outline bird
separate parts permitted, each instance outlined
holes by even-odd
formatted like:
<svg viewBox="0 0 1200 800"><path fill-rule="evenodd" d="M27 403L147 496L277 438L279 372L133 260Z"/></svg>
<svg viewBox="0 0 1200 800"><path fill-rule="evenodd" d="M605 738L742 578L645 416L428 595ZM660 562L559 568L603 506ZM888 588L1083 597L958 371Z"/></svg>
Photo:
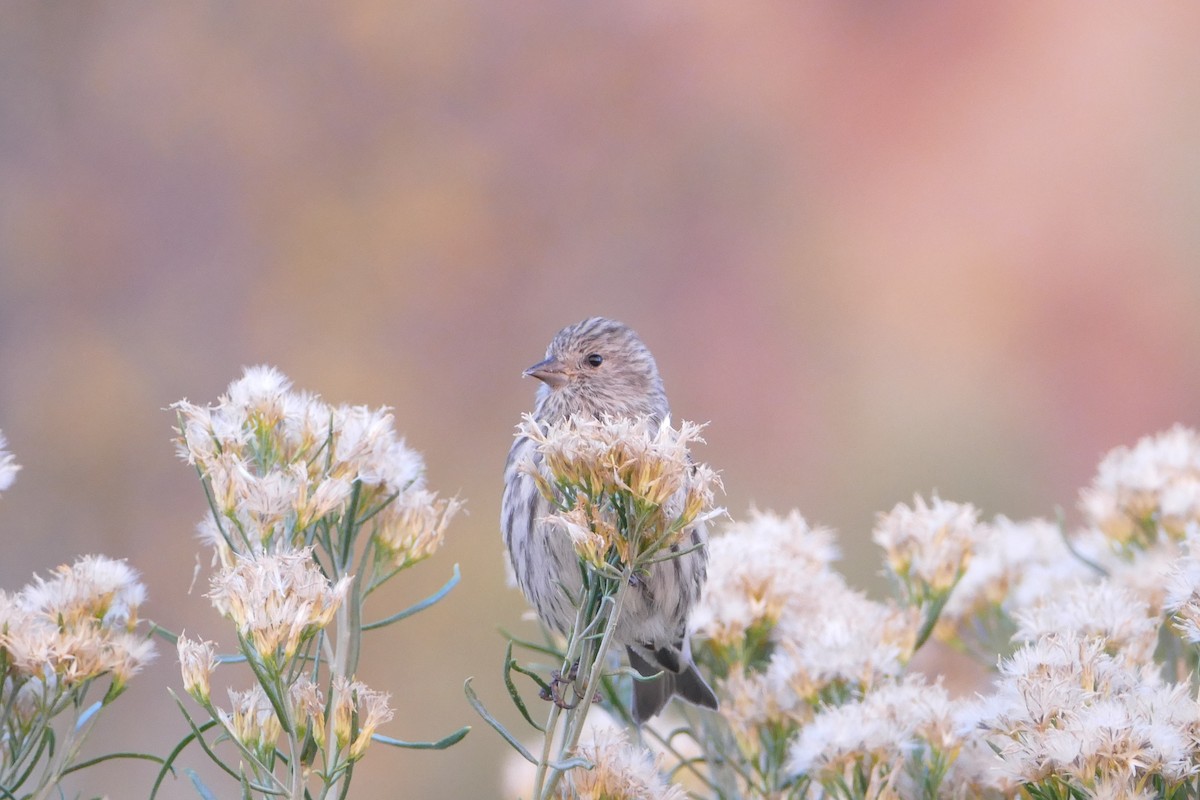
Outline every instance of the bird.
<svg viewBox="0 0 1200 800"><path fill-rule="evenodd" d="M532 420L545 427L576 414L601 418L647 418L653 426L669 423L669 405L654 357L635 331L621 322L596 315L561 329L551 340L544 358L522 373L540 381ZM635 583L614 631L614 643L625 647L630 666L643 678L634 681L631 714L638 725L655 716L675 694L695 705L716 710L717 697L698 672L691 655L686 620L698 601L707 575L707 532L701 520L685 533L691 543L680 556L653 564L648 575ZM571 596L580 597L582 584L577 554L569 537L545 520L553 509L538 489L529 467L536 467L541 458L533 441L518 433L508 454L501 508L501 528L517 584L544 624L565 635L575 622L577 610Z"/></svg>

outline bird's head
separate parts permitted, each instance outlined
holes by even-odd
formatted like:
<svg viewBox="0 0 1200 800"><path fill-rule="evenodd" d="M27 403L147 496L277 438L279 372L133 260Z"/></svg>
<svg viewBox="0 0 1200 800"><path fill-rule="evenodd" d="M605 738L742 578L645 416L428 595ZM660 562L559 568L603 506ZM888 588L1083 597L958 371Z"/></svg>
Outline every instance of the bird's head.
<svg viewBox="0 0 1200 800"><path fill-rule="evenodd" d="M539 417L556 418L574 413L621 416L650 416L661 420L669 413L666 398L653 356L635 332L622 323L601 317L592 317L563 329L551 340L545 359L526 370L524 374L542 381L538 396Z"/></svg>

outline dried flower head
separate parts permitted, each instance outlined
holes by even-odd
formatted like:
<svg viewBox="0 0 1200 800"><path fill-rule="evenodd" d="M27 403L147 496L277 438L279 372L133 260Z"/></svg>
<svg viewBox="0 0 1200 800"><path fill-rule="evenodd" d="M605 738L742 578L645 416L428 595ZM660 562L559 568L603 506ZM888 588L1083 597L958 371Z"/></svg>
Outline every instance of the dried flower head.
<svg viewBox="0 0 1200 800"><path fill-rule="evenodd" d="M1200 555L1195 551L1200 540L1191 539L1188 555L1179 559L1169 575L1165 588L1164 609L1171 616L1173 624L1186 641L1195 644L1200 642Z"/></svg>
<svg viewBox="0 0 1200 800"><path fill-rule="evenodd" d="M1081 493L1080 506L1089 522L1104 533L1117 548L1124 550L1142 548L1152 544L1162 535L1178 539L1182 537L1188 523L1200 521L1200 436L1193 430L1178 425L1165 432L1140 439L1132 448L1118 447L1108 453L1101 462L1091 485Z"/></svg>
<svg viewBox="0 0 1200 800"><path fill-rule="evenodd" d="M136 625L138 608L145 599L145 588L138 578L138 573L124 561L97 555L81 556L72 566L61 565L55 569L49 581L35 575L34 582L21 591L22 603L28 608L59 620L65 625L73 625L85 619L93 620L105 627L131 629Z"/></svg>
<svg viewBox="0 0 1200 800"><path fill-rule="evenodd" d="M227 547L240 553L267 550L277 543L300 547L306 540L304 532L325 518L336 524L347 512L351 498L358 497L358 512L383 506L398 497L400 506L419 507L423 499L406 498L406 493L420 490L424 467L420 455L407 447L395 432L393 416L386 408L372 409L362 406L329 406L313 394L292 391L290 381L272 367L249 367L214 406L199 406L182 400L171 407L178 413L177 450L181 458L197 467L209 486L214 505L229 527L218 546L223 563L228 563Z"/></svg>
<svg viewBox="0 0 1200 800"><path fill-rule="evenodd" d="M573 415L544 426L526 414L516 433L532 440L541 459L540 464L527 463L522 467L533 476L542 494L558 509L571 515L561 525L586 550L607 544L618 549L622 562L632 563L680 541L692 525L721 513L712 506L716 489L720 487L719 477L708 466L692 463L688 448L691 443L702 442L699 425L684 421L677 430L667 420L659 424L647 418L620 418ZM634 536L615 538L607 535L620 528L613 516L626 513L639 524ZM583 533L579 528L591 528L591 534Z"/></svg>
<svg viewBox="0 0 1200 800"><path fill-rule="evenodd" d="M261 758L272 752L275 748L282 730L281 724L271 703L263 689L258 683L245 691L228 690L231 707L230 712L217 708L218 717L230 735Z"/></svg>
<svg viewBox="0 0 1200 800"><path fill-rule="evenodd" d="M208 705L210 698L210 684L212 674L218 662L214 642L202 640L190 640L181 634L177 641L178 654L185 691L203 705Z"/></svg>
<svg viewBox="0 0 1200 800"><path fill-rule="evenodd" d="M931 763L952 761L961 745L961 737L954 718L955 708L947 693L939 684L929 685L919 675L894 683L886 683L870 691L861 699L821 710L792 743L788 768L795 773L809 776L818 782L836 782L849 775L869 776L880 786L887 786L901 797L920 796L909 784L911 774L919 774ZM906 769L910 764L923 769Z"/></svg>
<svg viewBox="0 0 1200 800"><path fill-rule="evenodd" d="M108 673L113 678L113 691L118 691L154 657L154 645L145 636L133 632L139 606L146 590L126 563L100 556L85 556L72 565L59 567L48 581L39 576L14 596L3 596L0 606L0 660L10 665L10 676L21 682L32 678L46 685L74 686Z"/></svg>
<svg viewBox="0 0 1200 800"><path fill-rule="evenodd" d="M570 538L579 557L596 569L607 567L608 553L614 552L622 563L629 563L633 557L629 540L621 535L612 519L598 511L597 507L586 494L580 492L575 495L573 507L547 517L547 523L558 528Z"/></svg>
<svg viewBox="0 0 1200 800"><path fill-rule="evenodd" d="M763 728L793 729L810 721L814 709L824 703L837 703L899 675L913 652L919 619L914 610L876 602L849 588L841 577L829 570L813 574L792 597L776 627L771 630L768 643L753 660L720 663L728 675L718 685L721 698L720 714L728 721L746 751L756 748L756 731ZM723 650L721 656L736 651Z"/></svg>
<svg viewBox="0 0 1200 800"><path fill-rule="evenodd" d="M580 767L567 771L559 790L559 797L583 800L684 800L688 796L682 787L668 783L661 773L661 761L642 745L630 742L623 730L604 727L594 727L588 729L577 750L578 754L591 763L591 769Z"/></svg>
<svg viewBox="0 0 1200 800"><path fill-rule="evenodd" d="M1068 633L1048 635L1022 647L1000 665L1001 678L995 694L969 705L963 719L969 729L997 754L992 768L1025 784L1052 782L1082 790L1091 788L1100 775L1134 776L1143 784L1156 775L1169 792L1196 771L1191 747L1200 724L1200 711L1184 685L1163 684L1154 666L1135 666L1106 652L1103 639Z"/></svg>
<svg viewBox="0 0 1200 800"><path fill-rule="evenodd" d="M403 493L378 515L373 536L377 545L377 555L388 569L397 570L413 565L433 555L443 542L445 531L452 519L464 506L458 498L439 499L436 493L422 489L415 489Z"/></svg>
<svg viewBox="0 0 1200 800"><path fill-rule="evenodd" d="M333 690L335 699L332 711L333 729L339 749L348 749L348 756L351 761L361 759L378 726L392 719L394 713L389 706L390 694L371 689L361 682L350 681L340 676L334 679Z"/></svg>
<svg viewBox="0 0 1200 800"><path fill-rule="evenodd" d="M1100 640L1106 652L1128 659L1131 665L1149 664L1152 660L1158 637L1160 618L1150 613L1149 605L1125 588L1107 580L1094 583L1073 583L1047 594L1029 606L1016 612L1015 619L1019 625L1014 640L1030 642L1059 633L1072 632L1082 637Z"/></svg>
<svg viewBox="0 0 1200 800"><path fill-rule="evenodd" d="M217 611L234 621L242 638L250 642L266 663L277 667L292 657L300 646L330 622L349 590L352 576L346 576L332 585L314 561L311 548L297 551L283 551L242 558L214 575L209 597Z"/></svg>
<svg viewBox="0 0 1200 800"><path fill-rule="evenodd" d="M289 686L289 700L291 704L293 718L298 730L299 738L303 739L306 733L311 733L318 747L323 748L326 742L325 736L326 726L325 714L326 710L325 698L321 688L306 675L301 675Z"/></svg>
<svg viewBox="0 0 1200 800"><path fill-rule="evenodd" d="M1057 525L1042 519L1014 521L1002 516L977 529L977 541L966 570L951 594L942 613L942 621L957 623L998 608L1010 615L1062 585L1095 577L1095 572L1071 554Z"/></svg>
<svg viewBox="0 0 1200 800"><path fill-rule="evenodd" d="M935 495L930 503L915 495L912 508L899 503L888 514L881 514L873 531L873 540L885 550L888 568L895 575L911 602L920 603L942 598L954 587L967 568L974 549L977 536L978 512L972 505L943 501Z"/></svg>
<svg viewBox="0 0 1200 800"><path fill-rule="evenodd" d="M748 521L729 524L724 535L710 539L708 578L701 601L691 617L692 629L716 647L724 649L738 647L753 631L764 635L773 628L790 602L807 594L807 587L815 575L825 570L838 556L832 532L824 528L811 528L797 511L793 511L786 516L753 510Z"/></svg>

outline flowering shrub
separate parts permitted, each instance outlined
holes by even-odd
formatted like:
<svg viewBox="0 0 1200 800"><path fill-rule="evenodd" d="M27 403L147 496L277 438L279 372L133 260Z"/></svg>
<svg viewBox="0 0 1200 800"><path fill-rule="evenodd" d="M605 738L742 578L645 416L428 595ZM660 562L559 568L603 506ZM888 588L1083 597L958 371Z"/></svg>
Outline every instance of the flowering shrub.
<svg viewBox="0 0 1200 800"><path fill-rule="evenodd" d="M693 653L716 686L721 708L715 713L676 703L672 718L642 727L640 739L649 750L641 760L611 758L603 765L585 745L559 754L581 759L567 774L604 769L605 798L661 797L740 798L1192 798L1200 796L1200 707L1196 699L1197 644L1200 640L1200 435L1178 427L1108 454L1080 501L1085 523L1077 532L1047 521L981 520L973 506L919 497L880 516L873 533L896 591L894 600L876 601L849 587L832 566L838 554L832 532L809 526L799 514L754 513L711 541L707 591L692 617ZM939 680L911 668L912 656L931 637L974 656L994 673L990 689L974 696L952 697ZM624 763L643 786L646 763L658 763L669 781L651 790L626 790L609 772ZM605 705L616 719L624 718L620 691L605 693ZM580 741L608 735L588 728ZM527 791L511 784L510 796Z"/></svg>
<svg viewBox="0 0 1200 800"><path fill-rule="evenodd" d="M0 786L5 797L49 798L64 775L84 765L77 763L78 752L104 709L123 693L128 683L155 654L152 642L139 624L138 612L146 593L136 571L122 561L100 556L87 556L55 569L48 579L36 575L33 582L11 595L0 590ZM0 490L10 487L18 468L0 433Z"/></svg>
<svg viewBox="0 0 1200 800"><path fill-rule="evenodd" d="M689 550L688 528L714 518L715 473L687 457L699 428L571 417L553 426L523 425L543 460L533 474L556 527L575 547L584 589L575 626L566 636L510 643L504 662L504 683L536 735L531 747L494 719L467 685L470 702L515 748L529 770L507 789L512 795L603 800L887 798L1197 798L1200 788L1200 436L1182 426L1110 452L1079 499L1084 521L1076 531L1046 520L983 519L970 504L918 497L879 516L873 534L895 595L880 601L852 588L836 570L836 536L793 513L753 512L710 540L707 588L691 616L692 654L719 697L717 712L675 703L664 716L635 728L627 703L630 675L608 650L629 594L647 568ZM206 596L229 625L236 652L222 656L216 643L168 634L139 620L146 590L129 564L99 555L82 557L0 599L0 797L43 799L60 794L62 776L109 757L145 757L162 763L154 793L193 743L232 777L242 797L345 797L354 767L375 741L401 747L444 748L463 738L466 727L436 742L404 742L382 734L393 715L390 694L362 683L356 671L365 633L399 621L439 600L458 580L413 607L366 621L370 597L383 583L435 554L460 504L425 488L421 458L397 437L387 410L333 405L297 391L273 368L248 369L212 407L178 402L178 453L199 475L211 512L198 529L214 560ZM194 707L177 698L192 732L164 757L121 753L80 763L79 749L101 716L154 654L151 629L175 641L184 689ZM913 669L913 656L932 638L972 656L991 673L991 686L976 695L953 696L938 677ZM528 678L554 705L540 724L513 677ZM10 488L19 469L0 435L0 491ZM239 669L251 688L214 691L214 680ZM551 660L523 666L511 654L515 646ZM200 796L215 796L192 774Z"/></svg>
<svg viewBox="0 0 1200 800"><path fill-rule="evenodd" d="M422 459L396 436L388 410L326 404L313 394L291 391L288 379L270 367L248 368L214 407L178 401L178 454L198 471L212 511L198 526L201 540L213 547L216 569L208 596L216 610L234 625L239 657L218 658L214 643L177 638L184 688L209 717L198 723L180 703L193 733L180 746L196 739L212 759L242 784L244 793L300 798L345 790L353 768L373 740L408 747L447 747L463 737L466 727L436 743L410 743L380 735L376 729L393 718L389 695L355 679L364 632L401 620L427 603L370 623L363 620L368 597L385 582L435 553L461 502L441 498L424 488ZM210 692L213 672L224 661L245 661L256 682L249 691L228 690L229 706L219 705ZM219 754L206 740L210 730L234 746L232 756ZM432 601L453 586L455 578Z"/></svg>

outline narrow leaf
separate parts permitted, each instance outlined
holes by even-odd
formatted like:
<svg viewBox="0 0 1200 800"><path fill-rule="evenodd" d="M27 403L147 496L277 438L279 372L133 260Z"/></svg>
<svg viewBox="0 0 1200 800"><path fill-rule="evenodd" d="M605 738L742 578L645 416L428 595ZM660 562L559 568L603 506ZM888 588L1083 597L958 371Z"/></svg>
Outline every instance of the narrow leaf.
<svg viewBox="0 0 1200 800"><path fill-rule="evenodd" d="M151 622L148 633L151 635L157 635L174 645L178 644L179 635L167 629L162 627L156 623Z"/></svg>
<svg viewBox="0 0 1200 800"><path fill-rule="evenodd" d="M82 713L76 723L75 728L77 731L83 728L87 723L101 708L103 704L99 701L96 701Z"/></svg>
<svg viewBox="0 0 1200 800"><path fill-rule="evenodd" d="M195 740L214 763L232 777L238 779L239 775L219 758L211 749L203 737L202 733L218 724L216 720L211 720L198 727L189 714L177 695L173 690L168 689L184 716L193 733ZM164 773L160 773L160 778L165 772L164 766Z"/></svg>
<svg viewBox="0 0 1200 800"><path fill-rule="evenodd" d="M519 673L529 675L545 690L549 690L548 686L541 678L522 668L512 659L513 642L509 640L505 655L505 664L503 672L503 679L512 701L525 720L533 727L541 733L545 733L545 729L533 720L523 699L520 695L511 677L511 671L515 668Z"/></svg>
<svg viewBox="0 0 1200 800"><path fill-rule="evenodd" d="M438 591L421 601L397 613L383 619L360 626L363 631L371 630L392 624L421 611L438 602L457 585L461 578L459 565L455 564L453 568L453 575Z"/></svg>
<svg viewBox="0 0 1200 800"><path fill-rule="evenodd" d="M463 739L471 729L471 726L466 726L435 742L410 742L396 739L379 734L372 734L372 740L398 748L432 750L443 750L455 744Z"/></svg>
<svg viewBox="0 0 1200 800"><path fill-rule="evenodd" d="M472 678L468 678L464 684L464 691L469 702L472 706L488 724L526 760L535 765L539 763L537 759L497 720L487 711L470 685Z"/></svg>
<svg viewBox="0 0 1200 800"><path fill-rule="evenodd" d="M187 768L185 773L191 781L197 793L205 800L216 800L215 796L209 788L204 783L194 769Z"/></svg>
<svg viewBox="0 0 1200 800"><path fill-rule="evenodd" d="M154 755L141 753L121 752L103 755L80 763L74 763L62 771L63 775L106 761L116 759L134 759L147 760L160 764L164 763L164 759Z"/></svg>
<svg viewBox="0 0 1200 800"><path fill-rule="evenodd" d="M560 651L548 645L543 645L516 637L512 635L503 629L499 629L499 633L509 640L517 645L534 652L553 657L560 661L564 658L564 654Z"/></svg>

